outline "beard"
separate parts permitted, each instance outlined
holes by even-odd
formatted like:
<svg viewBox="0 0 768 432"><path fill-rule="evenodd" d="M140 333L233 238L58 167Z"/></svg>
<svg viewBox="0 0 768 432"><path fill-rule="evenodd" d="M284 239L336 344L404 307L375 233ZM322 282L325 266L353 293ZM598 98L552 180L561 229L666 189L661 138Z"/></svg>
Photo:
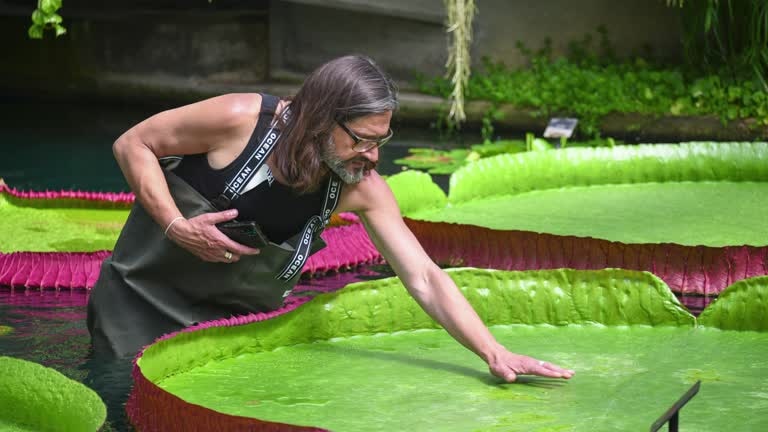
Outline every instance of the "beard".
<svg viewBox="0 0 768 432"><path fill-rule="evenodd" d="M339 157L336 151L335 144L330 137L322 148L321 158L332 171L341 178L342 181L347 184L357 184L370 173L370 171L376 168L377 164L364 157L359 156L344 160ZM358 163L362 163L362 166L355 168L348 168L347 165L353 163Z"/></svg>

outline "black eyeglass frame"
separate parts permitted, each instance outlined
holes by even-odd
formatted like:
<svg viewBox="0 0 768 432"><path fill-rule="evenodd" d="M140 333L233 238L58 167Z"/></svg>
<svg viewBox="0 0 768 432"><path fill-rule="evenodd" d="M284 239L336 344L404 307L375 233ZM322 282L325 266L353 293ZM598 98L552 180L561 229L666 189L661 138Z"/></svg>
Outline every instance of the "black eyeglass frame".
<svg viewBox="0 0 768 432"><path fill-rule="evenodd" d="M386 144L393 136L394 132L390 127L386 136L378 139L362 138L358 136L341 121L337 121L337 124L352 138L355 143L352 148L355 151L359 153L363 153L372 149L380 147ZM364 147L360 145L362 143L371 143Z"/></svg>

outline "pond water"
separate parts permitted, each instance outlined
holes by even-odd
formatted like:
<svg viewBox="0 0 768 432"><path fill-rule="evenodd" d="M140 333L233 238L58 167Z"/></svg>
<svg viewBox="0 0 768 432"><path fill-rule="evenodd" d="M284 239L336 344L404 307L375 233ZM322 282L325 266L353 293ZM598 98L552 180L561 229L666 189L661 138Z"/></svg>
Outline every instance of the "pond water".
<svg viewBox="0 0 768 432"><path fill-rule="evenodd" d="M147 107L88 104L75 105L64 102L44 102L2 101L0 105L0 114L4 124L0 131L0 176L9 186L27 190L56 190L67 189L95 191L127 191L127 186L112 156L111 145L117 136L132 125L164 107ZM73 379L84 382L98 392L108 406L108 423L103 430L112 431L130 430L123 407L130 388L130 360L96 359L89 350L89 337L85 324L87 293L82 290L38 290L12 289L0 286L0 326L10 326L11 332L0 336L0 354L34 361L56 369ZM394 174L402 169L391 161L406 155L409 147L434 145L438 140L435 130L396 130L395 139L382 150L379 171L384 174ZM373 266L303 281L303 288L324 291L333 290L355 281L392 276L392 271L386 266ZM696 314L709 300L702 297L689 297L682 300ZM448 176L438 176L434 179L446 191L448 183Z"/></svg>
<svg viewBox="0 0 768 432"><path fill-rule="evenodd" d="M63 102L46 102L4 101L0 99L0 116L3 126L0 130L0 176L9 186L27 190L58 190L67 189L112 192L127 191L128 187L112 154L111 145L119 135L135 124L157 112L171 107L155 106L79 105ZM430 129L398 128L396 118L393 122L394 137L380 152L379 172L383 174L395 174L403 169L392 161L408 155L408 148L441 145L455 145L454 141L441 141L437 131ZM436 182L447 189L447 176L437 176ZM479 141L479 133L475 138L470 131L463 139Z"/></svg>

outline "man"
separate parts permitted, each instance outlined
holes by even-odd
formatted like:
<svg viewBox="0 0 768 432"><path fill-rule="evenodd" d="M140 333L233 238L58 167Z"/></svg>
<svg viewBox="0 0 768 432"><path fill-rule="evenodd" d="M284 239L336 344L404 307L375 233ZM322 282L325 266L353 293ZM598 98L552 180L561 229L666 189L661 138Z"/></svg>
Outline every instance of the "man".
<svg viewBox="0 0 768 432"><path fill-rule="evenodd" d="M129 354L163 334L203 320L226 317L234 313L279 308L282 293L290 291L310 250L300 248L317 235L318 227L333 210L358 213L370 236L416 301L459 342L482 358L494 375L513 382L519 373L569 379L574 372L525 356L511 353L495 340L449 277L428 257L403 220L391 190L375 170L380 146L391 138L390 120L397 105L395 86L377 65L363 56L347 56L327 62L310 75L294 98L280 101L260 94L229 94L160 113L127 130L114 144L114 154L138 200L110 259L105 262L89 303L89 324L95 347L102 346L117 353ZM258 250L232 241L216 226L235 218L258 222L271 242ZM159 160L184 155L174 169L163 169Z"/></svg>

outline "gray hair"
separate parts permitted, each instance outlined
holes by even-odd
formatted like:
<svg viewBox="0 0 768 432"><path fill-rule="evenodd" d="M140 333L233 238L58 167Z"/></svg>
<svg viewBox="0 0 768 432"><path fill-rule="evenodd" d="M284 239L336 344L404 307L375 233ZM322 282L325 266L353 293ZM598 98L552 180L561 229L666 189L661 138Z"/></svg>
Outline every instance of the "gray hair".
<svg viewBox="0 0 768 432"><path fill-rule="evenodd" d="M398 110L397 87L390 77L371 58L360 55L350 55L334 59L320 66L309 75L298 92L291 100L290 108L292 115L290 121L282 126L284 130L281 144L276 147L277 168L284 178L296 189L302 191L309 191L318 186L317 181L327 173L327 168L321 159L322 149L338 122L348 122L358 118L373 114L378 114Z"/></svg>

